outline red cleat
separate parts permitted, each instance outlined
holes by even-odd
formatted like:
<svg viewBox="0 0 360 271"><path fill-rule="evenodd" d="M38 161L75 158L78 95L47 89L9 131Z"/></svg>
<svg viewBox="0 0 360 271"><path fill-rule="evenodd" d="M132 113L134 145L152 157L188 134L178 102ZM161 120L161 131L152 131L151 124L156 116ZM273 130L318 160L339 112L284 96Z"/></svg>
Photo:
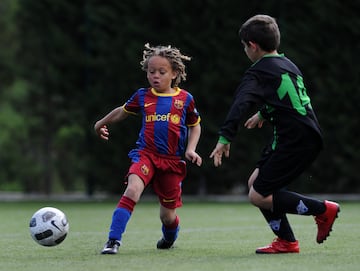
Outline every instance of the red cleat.
<svg viewBox="0 0 360 271"><path fill-rule="evenodd" d="M259 254L270 254L289 253L299 253L300 250L298 241L291 242L278 238L276 238L272 243L267 246L256 249L256 253Z"/></svg>
<svg viewBox="0 0 360 271"><path fill-rule="evenodd" d="M332 230L332 227L335 220L338 216L338 214L340 210L339 204L329 201L324 201L324 203L326 207L326 211L322 214L315 216L315 220L317 224L318 228L318 231L316 240L319 244L326 240Z"/></svg>

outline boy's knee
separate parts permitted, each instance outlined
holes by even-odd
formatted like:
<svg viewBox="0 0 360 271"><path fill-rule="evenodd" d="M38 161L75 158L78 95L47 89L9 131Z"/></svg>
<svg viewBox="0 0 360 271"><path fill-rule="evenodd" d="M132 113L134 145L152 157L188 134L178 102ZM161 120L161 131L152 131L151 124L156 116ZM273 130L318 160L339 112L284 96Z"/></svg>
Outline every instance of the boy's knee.
<svg viewBox="0 0 360 271"><path fill-rule="evenodd" d="M142 193L142 189L140 189L135 186L128 186L126 190L125 191L124 195L129 198L133 200L134 202L138 202Z"/></svg>
<svg viewBox="0 0 360 271"><path fill-rule="evenodd" d="M250 203L254 205L254 206L258 206L258 202L257 199L251 191L251 189L248 194L248 196Z"/></svg>
<svg viewBox="0 0 360 271"><path fill-rule="evenodd" d="M248 188L250 189L253 185L253 184L257 177L259 173L259 168L256 168L253 172L249 178L248 183Z"/></svg>
<svg viewBox="0 0 360 271"><path fill-rule="evenodd" d="M260 207L258 208L268 209L268 210L272 209L272 195L265 197L255 191L253 187L252 186L248 194L249 200L254 206Z"/></svg>

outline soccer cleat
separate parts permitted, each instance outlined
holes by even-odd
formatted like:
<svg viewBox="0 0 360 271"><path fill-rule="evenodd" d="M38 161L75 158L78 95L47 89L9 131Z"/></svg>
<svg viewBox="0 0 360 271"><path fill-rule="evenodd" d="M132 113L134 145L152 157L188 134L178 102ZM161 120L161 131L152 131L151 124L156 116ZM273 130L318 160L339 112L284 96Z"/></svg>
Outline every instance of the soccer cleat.
<svg viewBox="0 0 360 271"><path fill-rule="evenodd" d="M316 240L319 244L326 240L332 230L332 227L335 220L338 216L338 214L340 210L339 204L329 201L324 201L325 207L326 207L326 211L322 214L315 216L315 220L318 228L317 236Z"/></svg>
<svg viewBox="0 0 360 271"><path fill-rule="evenodd" d="M120 248L121 243L120 241L112 239L109 239L106 243L102 251L101 250L101 254L117 254L118 250L119 246Z"/></svg>
<svg viewBox="0 0 360 271"><path fill-rule="evenodd" d="M157 248L160 249L170 249L173 245L174 242L170 242L166 240L163 238L161 238L157 243Z"/></svg>
<svg viewBox="0 0 360 271"><path fill-rule="evenodd" d="M267 246L261 247L257 249L256 248L256 253L259 254L270 254L289 253L299 253L300 249L299 248L299 244L297 240L293 242L287 241L280 238L275 238L273 242Z"/></svg>

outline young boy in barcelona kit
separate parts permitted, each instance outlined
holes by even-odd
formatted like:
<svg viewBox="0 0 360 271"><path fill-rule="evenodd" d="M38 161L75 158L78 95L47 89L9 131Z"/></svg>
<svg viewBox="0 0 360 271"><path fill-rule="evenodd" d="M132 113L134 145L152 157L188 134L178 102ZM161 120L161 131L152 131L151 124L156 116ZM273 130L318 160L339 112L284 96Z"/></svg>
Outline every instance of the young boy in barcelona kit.
<svg viewBox="0 0 360 271"><path fill-rule="evenodd" d="M181 184L186 174L186 162L181 158L185 158L199 166L203 163L201 157L197 154L196 149L201 134L200 119L192 94L178 87L179 83L187 78L183 61L187 61L191 58L182 54L179 50L170 46L162 46L152 47L146 44L141 65L147 76L150 87L138 89L124 105L117 107L96 123L94 128L97 134L104 140L109 140L108 125L121 121L131 114L139 114L142 118L142 126L135 148L128 153L131 163L127 176L127 186L114 211L107 241L101 253L106 254L116 254L121 243L122 236L136 204L139 200L146 186L151 184L159 199L160 205L160 219L162 223L162 237L157 244L157 249L168 249L172 247L178 235L179 227L179 218L176 213L176 208L182 206L181 193Z"/></svg>
<svg viewBox="0 0 360 271"><path fill-rule="evenodd" d="M274 18L266 15L256 15L245 22L240 29L239 34L246 54L253 64L246 72L237 90L234 101L220 130L218 143L210 155L216 167L220 166L222 162L222 156L229 157L230 145L237 133L240 123L248 129L257 127L261 128L265 121L271 124L273 128L273 136L269 145L265 147L261 157L248 181L249 193L249 198L252 204L259 208L276 237L272 243L266 246L256 249L256 253L263 254L290 253L296 253L300 251L299 246L288 220L286 214L313 215L318 226L316 241L320 244L328 237L340 209L337 203L329 201L322 201L292 192L287 190L287 186L309 167L316 158L323 147L323 140L319 124L312 107L304 85L302 73L294 63L277 51L280 44L280 31ZM260 110L250 117L252 109L257 106Z"/></svg>

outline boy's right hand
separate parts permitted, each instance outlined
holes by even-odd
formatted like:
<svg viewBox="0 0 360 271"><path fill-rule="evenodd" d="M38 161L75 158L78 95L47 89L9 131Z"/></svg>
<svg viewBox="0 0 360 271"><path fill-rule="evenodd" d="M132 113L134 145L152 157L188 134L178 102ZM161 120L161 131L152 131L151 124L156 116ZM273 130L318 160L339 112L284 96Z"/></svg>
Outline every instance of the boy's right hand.
<svg viewBox="0 0 360 271"><path fill-rule="evenodd" d="M96 133L101 137L99 138L105 139L103 140L108 140L109 138L109 133L108 129L106 125L101 126L100 128L98 128L95 126Z"/></svg>
<svg viewBox="0 0 360 271"><path fill-rule="evenodd" d="M227 159L229 157L230 151L230 144L223 144L219 142L218 142L215 147L211 154L210 153L210 158L213 158L214 160L214 166L217 167L221 166L222 162L222 158L223 154Z"/></svg>

